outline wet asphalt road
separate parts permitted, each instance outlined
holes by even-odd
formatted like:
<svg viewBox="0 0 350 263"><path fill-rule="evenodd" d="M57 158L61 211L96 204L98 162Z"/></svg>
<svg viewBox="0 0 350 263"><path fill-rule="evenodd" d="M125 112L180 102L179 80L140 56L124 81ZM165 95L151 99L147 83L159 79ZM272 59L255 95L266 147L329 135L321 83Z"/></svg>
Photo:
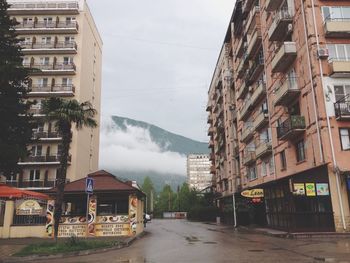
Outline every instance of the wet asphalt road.
<svg viewBox="0 0 350 263"><path fill-rule="evenodd" d="M58 262L105 262L132 263L147 262L152 263L181 262L237 262L244 263L257 262L261 263L270 262L281 262L285 263L292 262L350 262L350 242L349 238L334 239L336 238L315 240L309 239L288 239L278 238L257 234L246 233L239 231L234 231L231 227L199 223L190 222L183 220L154 220L146 226L147 234L140 239L135 241L130 247L97 254L47 261L51 263Z"/></svg>

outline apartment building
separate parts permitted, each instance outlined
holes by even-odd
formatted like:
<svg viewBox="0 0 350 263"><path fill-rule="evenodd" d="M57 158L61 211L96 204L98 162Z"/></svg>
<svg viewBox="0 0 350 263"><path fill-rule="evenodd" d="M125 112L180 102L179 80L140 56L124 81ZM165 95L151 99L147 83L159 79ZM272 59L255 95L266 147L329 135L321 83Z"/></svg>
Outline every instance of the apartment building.
<svg viewBox="0 0 350 263"><path fill-rule="evenodd" d="M44 189L54 187L59 166L60 146L61 136L55 129L53 123L45 122L41 110L42 100L54 96L70 99L76 99L81 102L90 101L98 113L96 120L100 122L101 73L102 41L86 2L85 0L70 1L58 0L32 1L10 0L8 13L19 23L16 27L16 31L21 41L22 51L24 55L23 66L33 69L30 78L31 91L28 95L28 99L38 101L30 110L36 120L36 127L33 131L33 137L34 141L30 147L30 156L19 162L22 169L21 173L10 178L1 178L8 184L22 188ZM69 165L67 172L67 179L71 181L79 179L98 169L99 141L99 128L93 129L74 130L70 151Z"/></svg>
<svg viewBox="0 0 350 263"><path fill-rule="evenodd" d="M236 1L229 27L232 33L233 69L235 96L238 113L237 126L240 157L240 173L243 190L260 188L264 189L263 205L253 207L260 223L264 223L271 227L293 231L350 231L349 197L350 181L350 150L350 128L350 63L350 5L348 1L325 1L308 0L302 1L282 0Z"/></svg>
<svg viewBox="0 0 350 263"><path fill-rule="evenodd" d="M187 176L189 187L201 191L205 189L210 186L211 186L212 176L210 172L211 162L209 158L209 155L205 154L189 154L187 157Z"/></svg>

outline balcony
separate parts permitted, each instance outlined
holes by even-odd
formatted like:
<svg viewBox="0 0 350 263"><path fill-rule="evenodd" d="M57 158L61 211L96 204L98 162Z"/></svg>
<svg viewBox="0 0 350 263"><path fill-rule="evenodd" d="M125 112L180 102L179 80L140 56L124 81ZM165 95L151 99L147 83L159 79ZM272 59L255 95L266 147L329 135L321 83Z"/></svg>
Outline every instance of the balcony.
<svg viewBox="0 0 350 263"><path fill-rule="evenodd" d="M276 53L271 63L273 73L280 72L284 72L289 68L290 68L292 64L296 58L297 54L297 51L295 42L284 42L277 52Z"/></svg>
<svg viewBox="0 0 350 263"><path fill-rule="evenodd" d="M40 43L28 42L22 42L21 45L23 54L27 55L32 54L76 54L77 52L77 46L76 42L72 41L66 42L68 41L63 41L61 42Z"/></svg>
<svg viewBox="0 0 350 263"><path fill-rule="evenodd" d="M246 48L247 44L246 40L243 36L239 41L237 45L236 53L236 57L241 58L241 57L243 54Z"/></svg>
<svg viewBox="0 0 350 263"><path fill-rule="evenodd" d="M276 12L271 25L268 31L269 39L271 41L279 41L283 40L286 35L289 31L288 26L292 23L293 19L292 11L287 8L282 8ZM275 0L270 0L273 1Z"/></svg>
<svg viewBox="0 0 350 263"><path fill-rule="evenodd" d="M298 86L298 78L296 77L286 77L288 78L275 89L275 100L274 105L277 106L287 106L293 101L297 98L298 98L300 94L300 90Z"/></svg>
<svg viewBox="0 0 350 263"><path fill-rule="evenodd" d="M265 9L270 12L275 10L279 8L281 5L283 1L284 0L266 0L265 5Z"/></svg>
<svg viewBox="0 0 350 263"><path fill-rule="evenodd" d="M216 169L214 165L213 164L210 168L210 172L211 174L215 174L216 173Z"/></svg>
<svg viewBox="0 0 350 263"><path fill-rule="evenodd" d="M75 87L72 85L60 85L48 86L34 85L30 87L31 91L26 95L29 97L38 97L36 96L45 97L59 96L62 97L70 97L74 96L75 91Z"/></svg>
<svg viewBox="0 0 350 263"><path fill-rule="evenodd" d="M71 62L72 63L57 63L37 64L32 63L28 64L23 64L23 66L31 70L30 73L32 75L74 75L76 72L76 68L75 64Z"/></svg>
<svg viewBox="0 0 350 263"><path fill-rule="evenodd" d="M242 59L240 61L239 65L237 69L237 76L238 78L242 78L243 77L245 72L246 72L246 68L248 67L248 56L246 52L243 55Z"/></svg>
<svg viewBox="0 0 350 263"><path fill-rule="evenodd" d="M293 115L282 123L278 128L277 126L277 138L280 140L292 140L304 133L306 128L305 120L305 116Z"/></svg>
<svg viewBox="0 0 350 263"><path fill-rule="evenodd" d="M51 188L55 187L55 180L33 180L29 181L27 180L23 181L11 180L7 180L5 183L6 185L19 188Z"/></svg>
<svg viewBox="0 0 350 263"><path fill-rule="evenodd" d="M248 13L250 11L251 7L254 2L254 0L245 0L244 2L243 0L242 8L242 12L244 13Z"/></svg>
<svg viewBox="0 0 350 263"><path fill-rule="evenodd" d="M249 83L253 83L261 74L264 69L264 57L262 51L253 62L250 68L248 73L247 80Z"/></svg>
<svg viewBox="0 0 350 263"><path fill-rule="evenodd" d="M32 114L34 118L35 117L42 117L45 115L42 112L42 108L37 106L38 105L34 105L28 110L28 114Z"/></svg>
<svg viewBox="0 0 350 263"><path fill-rule="evenodd" d="M244 154L243 161L244 165L248 165L254 162L255 162L256 158L256 154L255 151L251 150L247 150L249 151L245 151Z"/></svg>
<svg viewBox="0 0 350 263"><path fill-rule="evenodd" d="M37 2L31 2L27 2L17 3L11 3L11 5L7 12L10 15L35 15L39 14L48 15L55 14L59 15L66 14L79 14L79 7L78 2L71 1L63 2L42 2L44 1Z"/></svg>
<svg viewBox="0 0 350 263"><path fill-rule="evenodd" d="M338 19L326 19L324 24L324 28L326 37L346 38L348 38L350 35L350 19L342 18Z"/></svg>
<svg viewBox="0 0 350 263"><path fill-rule="evenodd" d="M349 78L350 76L350 60L346 59L331 59L329 62L329 68L331 77L336 78Z"/></svg>
<svg viewBox="0 0 350 263"><path fill-rule="evenodd" d="M260 46L262 42L261 32L260 29L256 28L249 42L249 44L247 50L248 57L249 57L250 59L254 52L253 51L257 50Z"/></svg>
<svg viewBox="0 0 350 263"><path fill-rule="evenodd" d="M247 86L245 81L242 81L242 83L237 93L237 98L239 99L243 99L244 97L247 93L249 89L249 87Z"/></svg>
<svg viewBox="0 0 350 263"><path fill-rule="evenodd" d="M207 148L213 148L214 146L214 142L215 141L211 140L209 142L209 147Z"/></svg>
<svg viewBox="0 0 350 263"><path fill-rule="evenodd" d="M209 102L206 108L206 111L209 112L212 110L212 104L209 104Z"/></svg>
<svg viewBox="0 0 350 263"><path fill-rule="evenodd" d="M261 158L267 155L272 153L272 145L271 141L262 141L258 147L257 148L255 154L256 152L256 158Z"/></svg>
<svg viewBox="0 0 350 263"><path fill-rule="evenodd" d="M214 127L210 127L208 130L208 136L214 135L212 134L215 132L215 128Z"/></svg>
<svg viewBox="0 0 350 263"><path fill-rule="evenodd" d="M266 85L264 81L259 81L257 86L252 95L251 99L250 99L252 107L256 107L255 106L261 99L265 97L266 93Z"/></svg>
<svg viewBox="0 0 350 263"><path fill-rule="evenodd" d="M258 23L256 22L259 21L260 15L259 17L260 7L258 6L254 6L251 10L247 19L247 20L245 24L245 33L253 31L251 29L251 28Z"/></svg>
<svg viewBox="0 0 350 263"><path fill-rule="evenodd" d="M51 22L39 21L37 22L21 23L15 26L17 35L18 34L77 34L78 32L78 24L76 21L62 22Z"/></svg>
<svg viewBox="0 0 350 263"><path fill-rule="evenodd" d="M20 165L56 165L60 164L60 156L58 155L54 155L52 156L48 155L46 156L29 156L25 158L18 163ZM71 160L71 156L69 156L68 161L70 164Z"/></svg>
<svg viewBox="0 0 350 263"><path fill-rule="evenodd" d="M213 122L213 116L211 115L209 115L207 119L207 123L210 124L214 123Z"/></svg>
<svg viewBox="0 0 350 263"><path fill-rule="evenodd" d="M336 119L339 121L349 121L350 119L350 95L348 95L346 96L340 100L335 103L334 104Z"/></svg>
<svg viewBox="0 0 350 263"><path fill-rule="evenodd" d="M254 127L255 130L259 130L260 129L264 126L269 123L268 113L263 111L261 111L257 116L254 121L253 123Z"/></svg>
<svg viewBox="0 0 350 263"><path fill-rule="evenodd" d="M254 132L254 128L253 125L249 125L249 126L243 128L242 131L242 136L241 141L245 143L250 140L253 136Z"/></svg>
<svg viewBox="0 0 350 263"><path fill-rule="evenodd" d="M55 141L60 140L62 139L61 135L57 132L39 131L35 131L33 134L32 138L33 140L48 141Z"/></svg>
<svg viewBox="0 0 350 263"><path fill-rule="evenodd" d="M239 112L239 116L241 121L246 119L249 115L250 111L251 113L252 107L251 100L249 99L245 101L242 108Z"/></svg>

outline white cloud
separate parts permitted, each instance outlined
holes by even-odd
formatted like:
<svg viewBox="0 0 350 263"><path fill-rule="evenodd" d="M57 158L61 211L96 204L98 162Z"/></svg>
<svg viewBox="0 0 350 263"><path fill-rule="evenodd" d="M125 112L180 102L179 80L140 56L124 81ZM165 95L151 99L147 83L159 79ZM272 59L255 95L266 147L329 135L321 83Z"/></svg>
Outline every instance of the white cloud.
<svg viewBox="0 0 350 263"><path fill-rule="evenodd" d="M186 157L174 152L164 151L154 142L152 141L149 130L138 127L127 125L127 129L124 131L117 127L113 122L110 117L102 119L100 150L100 168L109 170L142 171L153 171L163 173L169 173L182 175L186 175Z"/></svg>

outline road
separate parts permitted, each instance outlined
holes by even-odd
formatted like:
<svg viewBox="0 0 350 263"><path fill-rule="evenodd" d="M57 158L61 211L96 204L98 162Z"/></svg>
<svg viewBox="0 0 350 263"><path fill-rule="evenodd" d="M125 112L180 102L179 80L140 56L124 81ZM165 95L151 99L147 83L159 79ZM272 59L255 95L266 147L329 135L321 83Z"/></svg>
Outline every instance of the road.
<svg viewBox="0 0 350 263"><path fill-rule="evenodd" d="M323 262L325 258L332 262L350 262L350 240L345 238L339 239L332 238L315 240L309 239L286 239L267 236L259 234L252 234L239 231L234 231L232 227L190 222L183 220L154 220L146 226L147 234L140 239L135 241L130 247L92 255L61 259L62 260L50 260L49 263L60 262L73 262L77 263L88 262L95 262L137 263L142 262L155 263L180 262L178 263L197 262L213 262L224 263L229 262L250 263L258 262L260 263L271 262L275 263L280 262L286 263L291 262ZM335 256L338 260L334 261Z"/></svg>

